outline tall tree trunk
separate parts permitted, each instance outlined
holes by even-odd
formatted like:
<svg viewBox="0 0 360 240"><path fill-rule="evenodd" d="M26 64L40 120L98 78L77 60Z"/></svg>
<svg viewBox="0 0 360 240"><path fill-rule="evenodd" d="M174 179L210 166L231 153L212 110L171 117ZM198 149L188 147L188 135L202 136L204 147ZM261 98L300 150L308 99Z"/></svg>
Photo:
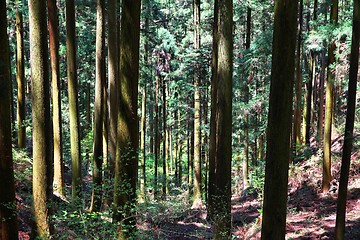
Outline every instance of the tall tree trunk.
<svg viewBox="0 0 360 240"><path fill-rule="evenodd" d="M175 176L176 186L179 186L180 182L179 175L179 160L180 162L179 155L180 136L179 132L180 126L180 111L178 108L174 113L175 127L174 125L175 137ZM179 93L175 92L175 99L178 99L178 94Z"/></svg>
<svg viewBox="0 0 360 240"><path fill-rule="evenodd" d="M293 145L295 146L294 150L296 155L297 150L297 146L301 145L301 120L302 98L302 69L301 65L302 57L301 58L302 52L302 48L301 50L302 44L302 37L303 15L303 0L300 0L299 14L298 21L297 46L296 65L296 77L295 90L294 113L294 119L293 124L294 122L293 131Z"/></svg>
<svg viewBox="0 0 360 240"><path fill-rule="evenodd" d="M304 115L303 128L303 142L304 140L307 145L310 145L310 138L311 118L312 101L313 85L315 73L315 55L312 51L310 54L311 55L309 61L310 65L309 66L309 75L308 80L306 84L306 89L305 100L306 102L304 108L304 112L303 117Z"/></svg>
<svg viewBox="0 0 360 240"><path fill-rule="evenodd" d="M109 163L106 170L108 177L108 182L113 183L115 164L116 159L117 137L117 127L119 107L118 106L118 88L118 62L119 58L118 55L119 51L118 46L118 30L117 13L118 5L116 0L109 0L108 3L108 76L109 106L108 113L109 117L108 142L108 147ZM107 202L111 203L113 196L113 191L110 185L106 195Z"/></svg>
<svg viewBox="0 0 360 240"><path fill-rule="evenodd" d="M104 109L103 98L104 91L103 91L105 84L105 70L104 68L105 54L105 1L104 0L97 0L97 11L96 34L96 72L94 114L94 130L93 153L93 178L92 193L90 211L95 212L100 211L101 206L102 192L102 175L103 153L103 119Z"/></svg>
<svg viewBox="0 0 360 240"><path fill-rule="evenodd" d="M244 150L243 171L243 189L249 188L248 175L249 153L249 112L250 111L246 110L244 116L245 129L244 130ZM246 38L245 47L248 51L250 49L251 29L251 9L249 6L247 9L246 30ZM249 101L249 91L248 82L247 80L244 84L244 92L245 104L248 105ZM250 72L249 79L251 78L251 74Z"/></svg>
<svg viewBox="0 0 360 240"><path fill-rule="evenodd" d="M30 54L32 70L32 105L33 139L33 198L36 235L41 238L49 238L53 230L50 218L52 210L51 207L52 202L53 162L53 142L51 130L52 129L50 117L50 85L48 67L48 58L46 10L46 0L39 1L29 0L30 39Z"/></svg>
<svg viewBox="0 0 360 240"><path fill-rule="evenodd" d="M188 121L188 140L187 144L188 150L187 148L188 158L188 178L189 192L191 196L193 189L192 187L194 182L193 173L194 175L194 133L193 128L194 124L194 120L190 114ZM190 104L192 109L194 106L192 99Z"/></svg>
<svg viewBox="0 0 360 240"><path fill-rule="evenodd" d="M216 142L216 126L215 122L216 118L216 103L214 100L217 95L217 76L218 48L218 1L214 1L214 11L213 34L212 32L213 38L212 52L211 79L211 98L210 119L210 123L209 156L209 169L208 192L208 219L213 221L214 217L214 211L216 199L215 198L215 194L216 186L215 188L216 165L216 149L217 151Z"/></svg>
<svg viewBox="0 0 360 240"><path fill-rule="evenodd" d="M9 41L7 33L7 28L6 1L0 1L0 81L0 159L0 181L3 185L0 189L0 239L18 239L15 192L13 163L12 152L11 114L11 84L12 84L10 72L11 68L9 58Z"/></svg>
<svg viewBox="0 0 360 240"><path fill-rule="evenodd" d="M79 207L79 204L81 204L82 192L81 163L81 157L80 138L79 134L80 126L79 120L78 101L78 88L77 77L76 54L75 24L75 7L74 0L66 0L66 34L67 62L68 88L69 107L70 131L71 156L72 166L72 199L74 206Z"/></svg>
<svg viewBox="0 0 360 240"><path fill-rule="evenodd" d="M147 106L146 108L147 100L147 82L149 77L148 74L144 73L144 78L142 98L141 114L141 126L140 149L141 154L140 173L141 171L140 178L140 188L139 197L141 201L146 201L146 144L146 122ZM146 10L145 15L145 30L144 39L145 37L144 46L144 62L147 70L149 66L149 46L148 42L149 38L148 33L150 17L151 10L150 7L150 0L145 0L144 5ZM149 113L152 114L152 112Z"/></svg>
<svg viewBox="0 0 360 240"><path fill-rule="evenodd" d="M103 130L102 135L103 135L102 139L103 143L103 172L104 182L103 187L104 185L103 191L104 193L103 198L104 206L107 210L110 207L112 200L110 196L109 197L109 193L112 188L110 182L111 177L109 165L110 165L109 160L109 151L108 147L109 131L109 110L108 112L109 106L109 101L107 88L106 73L106 58L104 62L103 60L103 67L104 71L103 72L105 81L103 86L102 92L103 90L103 120L102 118Z"/></svg>
<svg viewBox="0 0 360 240"><path fill-rule="evenodd" d="M323 132L324 112L324 87L326 66L326 56L325 49L323 49L321 53L321 67L319 81L319 108L318 112L317 133L318 142L321 143L323 142Z"/></svg>
<svg viewBox="0 0 360 240"><path fill-rule="evenodd" d="M214 211L212 216L214 220L214 239L220 239L229 238L231 234L231 165L232 151L231 147L232 133L232 83L233 61L233 39L232 35L233 25L233 0L216 0L218 8L215 8L218 17L216 18L218 28L215 40L217 55L216 79L218 88L216 96L211 100L215 105L215 118L216 132L211 134L215 141L215 157L216 167L215 178Z"/></svg>
<svg viewBox="0 0 360 240"><path fill-rule="evenodd" d="M162 78L162 93L163 103L162 107L163 107L162 113L163 121L162 119L163 125L163 143L162 162L163 175L162 178L162 196L165 200L167 189L167 174L166 167L167 169L166 163L167 165L166 150L167 152L166 146L167 134L166 115L166 85L165 78Z"/></svg>
<svg viewBox="0 0 360 240"><path fill-rule="evenodd" d="M354 0L353 21L352 40L350 60L349 81L348 87L347 110L346 124L345 129L344 140L344 144L342 156L342 162L340 178L339 189L337 204L337 210L336 221L335 234L336 240L341 240L345 239L345 220L346 210L347 188L348 183L351 154L353 146L354 137L353 133L354 127L355 112L356 102L356 94L358 74L359 50L360 28L360 0Z"/></svg>
<svg viewBox="0 0 360 240"><path fill-rule="evenodd" d="M312 103L313 85L315 66L315 55L313 51L311 49L309 56L305 56L304 63L305 67L304 71L309 74L308 75L307 81L305 84L304 104L303 107L303 115L302 136L302 143L308 145L309 147L310 143L310 131L311 117ZM310 14L309 10L306 14L306 29L307 33L310 33Z"/></svg>
<svg viewBox="0 0 360 240"><path fill-rule="evenodd" d="M25 88L24 65L24 52L23 29L23 21L22 12L17 9L16 14L16 37L17 41L16 54L16 63L17 61L16 70L17 68L16 74L16 78L18 87L17 96L17 114L18 136L18 146L21 150L26 147L26 133L25 118L26 114L25 95Z"/></svg>
<svg viewBox="0 0 360 240"><path fill-rule="evenodd" d="M328 50L328 71L326 85L326 100L325 104L324 139L324 148L323 171L322 188L322 192L327 192L330 187L330 183L332 178L331 173L331 136L333 120L334 108L334 90L335 74L334 70L332 66L335 62L335 50L336 48L335 41L330 43ZM332 0L330 19L331 23L337 25L338 21L338 0Z"/></svg>
<svg viewBox="0 0 360 240"><path fill-rule="evenodd" d="M195 64L194 91L194 184L193 191L192 208L198 208L202 206L202 190L201 167L201 120L200 116L201 108L201 92L200 94L201 80L200 65L197 61ZM194 32L194 48L199 54L200 44L200 23L201 15L200 0L193 0L193 10Z"/></svg>
<svg viewBox="0 0 360 240"><path fill-rule="evenodd" d="M209 163L209 135L206 130L205 132L204 130L203 142L203 146L202 150L203 154L203 158L205 163L205 172L203 181L204 189L203 196L204 194L206 204L208 201L208 183ZM202 118L204 122L204 125L207 126L209 125L208 111L209 95L208 81L205 82L206 85L204 86L205 92L205 99L203 111L203 116Z"/></svg>
<svg viewBox="0 0 360 240"><path fill-rule="evenodd" d="M119 100L119 104L118 135L118 150L115 167L114 207L114 221L122 221L123 225L119 230L119 239L125 239L131 237L135 231L136 227L136 219L134 215L134 210L137 199L136 191L138 172L138 155L137 153L139 145L139 125L137 112L138 108L138 90L139 68L139 50L140 28L140 15L141 7L140 0L122 0L122 6L121 29L120 54L120 64L119 89L120 93Z"/></svg>
<svg viewBox="0 0 360 240"><path fill-rule="evenodd" d="M52 88L52 96L53 116L52 120L53 124L54 152L54 192L57 192L60 196L64 196L65 194L64 190L65 186L64 181L64 163L63 156L62 133L62 128L61 123L62 119L61 108L60 78L59 59L59 41L58 18L58 12L56 4L56 0L48 0L48 17L49 39L50 50L51 64Z"/></svg>
<svg viewBox="0 0 360 240"><path fill-rule="evenodd" d="M156 198L158 194L158 165L159 151L160 145L159 126L159 109L158 105L159 97L159 77L156 77L155 90L155 95L154 93L155 101L155 124L154 131L155 136L154 153L154 197Z"/></svg>
<svg viewBox="0 0 360 240"><path fill-rule="evenodd" d="M147 96L146 81L143 86L142 100L141 115L141 128L140 147L141 157L140 170L141 174L140 175L140 192L139 194L142 201L145 201L145 197L146 195L145 191L146 177L146 151L145 147L146 137L146 100ZM147 52L147 47L146 50Z"/></svg>
<svg viewBox="0 0 360 240"><path fill-rule="evenodd" d="M154 137L155 133L154 128L154 93L153 80L152 73L150 79L150 84L149 88L150 90L148 94L149 96L149 130L148 134L150 139L149 141L149 145L150 155L153 159L155 151L154 148Z"/></svg>
<svg viewBox="0 0 360 240"><path fill-rule="evenodd" d="M290 143L292 108L295 60L296 32L296 19L299 2L294 0L275 0L274 26L272 56L271 80L269 106L267 145L265 176L261 239L278 240L285 239L286 225L287 199L288 174L290 151L289 147Z"/></svg>

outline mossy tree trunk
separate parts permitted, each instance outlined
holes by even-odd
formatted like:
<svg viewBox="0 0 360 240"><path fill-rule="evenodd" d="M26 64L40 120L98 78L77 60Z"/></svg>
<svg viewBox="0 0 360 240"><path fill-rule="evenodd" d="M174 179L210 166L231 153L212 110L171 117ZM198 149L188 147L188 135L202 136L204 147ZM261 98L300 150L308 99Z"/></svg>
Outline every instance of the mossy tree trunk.
<svg viewBox="0 0 360 240"><path fill-rule="evenodd" d="M93 153L93 179L91 203L90 211L93 212L100 211L101 207L102 191L102 175L103 153L103 121L104 107L103 98L104 91L103 91L105 84L105 69L104 67L105 55L105 0L97 0L97 12L96 35L96 75L95 84L94 123L94 130Z"/></svg>
<svg viewBox="0 0 360 240"><path fill-rule="evenodd" d="M12 83L10 73L11 68L9 58L9 41L7 31L6 1L0 1L0 81L0 159L0 181L3 186L0 189L0 239L18 239L17 225L16 206L13 165L12 150L11 115L11 85Z"/></svg>
<svg viewBox="0 0 360 240"><path fill-rule="evenodd" d="M139 68L139 49L141 0L122 0L122 6L121 29L120 54L120 59L119 94L119 110L120 112L118 122L118 150L115 167L114 209L114 221L122 221L123 225L120 227L119 234L120 239L128 238L133 235L136 229L136 220L134 212L134 208L137 200L136 187L137 187L138 167L139 127L137 111L138 109L138 90Z"/></svg>
<svg viewBox="0 0 360 240"><path fill-rule="evenodd" d="M79 134L80 126L79 122L78 101L78 88L77 77L76 54L75 22L75 7L74 0L66 0L66 34L67 62L68 90L69 105L70 133L71 154L72 168L72 199L74 206L79 207L78 205L81 204L82 192L81 163L81 159L80 138Z"/></svg>
<svg viewBox="0 0 360 240"><path fill-rule="evenodd" d="M267 146L265 174L265 178L262 223L261 239L278 240L285 239L286 225L288 178L288 173L290 153L290 137L291 129L294 75L295 59L296 31L296 19L298 7L298 0L276 0L275 3L274 27L272 53L272 63L268 123Z"/></svg>
<svg viewBox="0 0 360 240"><path fill-rule="evenodd" d="M324 153L323 164L322 192L327 192L330 187L330 183L332 179L331 172L331 140L333 119L334 109L334 92L335 74L333 66L332 66L335 62L335 51L336 49L335 40L330 43L328 50L328 71L326 83L326 91L325 108L324 131L324 142L323 149ZM330 16L330 20L332 24L337 25L338 21L338 0L332 0L331 11Z"/></svg>
<svg viewBox="0 0 360 240"><path fill-rule="evenodd" d="M58 17L58 12L56 4L56 0L48 0L48 18L49 38L49 42L51 62L52 91L52 114L54 146L54 192L56 192L61 196L65 196L64 189L65 186L64 181L64 163L63 156L62 133L62 125L61 102L60 82L59 57L59 40Z"/></svg>
<svg viewBox="0 0 360 240"><path fill-rule="evenodd" d="M23 21L22 12L17 8L16 15L16 38L17 42L16 53L16 63L17 61L16 70L17 90L17 114L18 136L18 147L21 149L26 147L26 132L25 119L26 115L25 94L24 59L24 51L23 28Z"/></svg>
<svg viewBox="0 0 360 240"><path fill-rule="evenodd" d="M49 238L53 231L50 218L51 214L53 171L53 148L52 129L50 111L50 82L48 68L47 24L46 0L39 1L31 0L29 2L30 38L30 55L32 71L31 75L32 79L32 113L33 135L33 199L34 207L35 227L36 235L41 238Z"/></svg>
<svg viewBox="0 0 360 240"><path fill-rule="evenodd" d="M232 84L233 62L233 0L216 0L217 4L215 9L217 18L216 19L218 28L215 40L217 54L217 65L215 75L217 89L216 94L211 100L214 106L215 116L215 132L210 133L216 143L212 146L216 148L213 151L215 159L215 179L213 201L213 212L211 217L214 221L214 239L228 239L231 235L231 165L232 151L231 147L232 137Z"/></svg>
<svg viewBox="0 0 360 240"><path fill-rule="evenodd" d="M353 21L352 40L350 60L349 81L348 87L347 110L346 122L345 131L344 144L342 156L342 162L338 196L337 205L336 225L335 230L335 234L336 240L341 240L345 239L345 221L346 211L347 189L351 156L352 151L353 147L354 135L353 136L355 114L356 100L356 96L357 82L359 78L358 75L359 50L360 28L360 0L354 0Z"/></svg>

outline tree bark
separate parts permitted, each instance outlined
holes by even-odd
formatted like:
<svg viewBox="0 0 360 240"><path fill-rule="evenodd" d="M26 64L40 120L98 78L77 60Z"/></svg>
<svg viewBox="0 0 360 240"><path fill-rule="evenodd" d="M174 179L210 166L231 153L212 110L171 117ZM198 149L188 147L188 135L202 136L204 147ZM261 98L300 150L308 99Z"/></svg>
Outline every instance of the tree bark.
<svg viewBox="0 0 360 240"><path fill-rule="evenodd" d="M326 97L325 108L324 131L324 148L323 171L322 188L322 192L327 192L330 187L330 183L332 179L331 172L331 136L333 120L334 108L334 90L335 74L334 70L332 66L335 62L335 52L336 48L335 41L329 44L328 53L328 71L326 85ZM337 25L338 21L338 0L332 0L330 19L331 23Z"/></svg>
<svg viewBox="0 0 360 240"><path fill-rule="evenodd" d="M261 239L278 240L285 239L286 225L287 199L288 172L290 153L290 140L292 109L293 93L295 58L296 34L296 19L298 7L298 1L290 0L275 0L274 25L271 78L268 124L267 145L264 194Z"/></svg>
<svg viewBox="0 0 360 240"><path fill-rule="evenodd" d="M109 0L108 3L108 82L109 102L108 117L109 115L108 144L108 154L109 162L107 166L107 177L110 183L113 183L115 165L116 159L117 137L117 126L119 109L118 102L118 94L119 90L118 81L118 65L119 61L118 36L118 31L117 12L118 6L116 0ZM106 201L109 203L106 205L110 205L113 197L113 190L108 188L106 195Z"/></svg>
<svg viewBox="0 0 360 240"><path fill-rule="evenodd" d="M32 71L31 70L32 80L32 101L33 147L33 199L34 207L35 227L36 235L41 238L49 238L53 231L52 224L50 218L52 210L51 206L52 202L53 166L53 141L51 132L52 128L50 114L50 82L48 68L48 58L46 10L46 0L41 1L29 0L30 48L30 55Z"/></svg>
<svg viewBox="0 0 360 240"><path fill-rule="evenodd" d="M158 194L158 166L159 150L160 146L159 125L159 109L158 105L159 97L159 79L157 76L156 78L154 98L155 96L155 128L154 126L155 136L154 155L154 197L156 198Z"/></svg>
<svg viewBox="0 0 360 240"><path fill-rule="evenodd" d="M56 4L56 0L48 0L48 20L49 36L49 40L51 63L52 91L52 96L53 116L52 120L53 124L54 150L54 192L57 192L60 196L64 196L65 194L64 190L65 186L64 181L64 163L63 156L62 133L62 127L61 120L62 122L61 105L60 78L59 59L59 43L58 16L58 12Z"/></svg>
<svg viewBox="0 0 360 240"><path fill-rule="evenodd" d="M17 42L16 63L17 61L16 70L17 68L16 74L16 78L18 87L17 96L17 113L18 135L18 146L21 150L26 147L26 131L25 118L26 114L25 93L25 88L24 65L24 52L23 29L23 21L22 12L17 9L16 14L16 36Z"/></svg>
<svg viewBox="0 0 360 240"><path fill-rule="evenodd" d="M69 109L70 129L71 158L72 164L72 199L74 207L80 207L82 195L81 161L81 157L80 138L79 134L80 128L79 118L78 103L78 87L77 78L76 55L75 23L75 7L74 0L66 0L66 32L67 64L68 86Z"/></svg>
<svg viewBox="0 0 360 240"><path fill-rule="evenodd" d="M120 59L119 94L119 106L118 133L117 140L118 151L115 166L114 208L114 220L117 221L123 220L123 225L119 231L119 239L125 239L133 236L136 229L136 219L134 214L134 210L137 199L136 191L138 172L138 155L137 153L139 145L139 125L137 112L138 108L138 91L139 69L139 49L141 0L122 0L122 6L121 29L120 54Z"/></svg>
<svg viewBox="0 0 360 240"><path fill-rule="evenodd" d="M215 200L216 202L215 195L215 190L216 190L215 186L216 166L216 156L215 156L217 148L216 145L216 126L215 122L216 118L216 103L214 100L217 95L217 73L218 51L218 1L214 1L214 14L213 31L212 36L213 34L212 58L211 73L212 73L211 78L211 96L210 119L209 154L209 169L208 192L208 219L213 220L214 210Z"/></svg>
<svg viewBox="0 0 360 240"><path fill-rule="evenodd" d="M163 143L162 162L163 175L162 178L162 195L163 199L165 199L167 192L167 167L167 162L166 153L167 149L166 146L167 134L166 115L166 103L167 105L166 98L166 81L164 77L162 79L162 94L163 102L162 109L163 107L162 113L163 121L162 119L163 127Z"/></svg>
<svg viewBox="0 0 360 240"><path fill-rule="evenodd" d="M243 188L244 190L249 187L248 176L249 154L249 112L246 108L244 119L245 128L244 131L244 150L243 171ZM247 8L246 31L246 38L245 47L247 50L250 49L251 27L251 8L249 7ZM244 92L245 104L248 105L249 101L249 91L248 82L247 80L244 84ZM251 72L249 77L250 79L251 77Z"/></svg>
<svg viewBox="0 0 360 240"><path fill-rule="evenodd" d="M0 173L0 182L4 185L0 189L0 239L18 239L17 225L16 206L13 165L12 150L11 116L11 85L12 83L10 73L11 68L9 58L9 41L7 33L7 28L6 1L0 1L0 46L2 46L0 49L0 123Z"/></svg>
<svg viewBox="0 0 360 240"><path fill-rule="evenodd" d="M93 179L91 203L90 212L95 212L100 211L101 206L102 192L102 176L103 154L103 119L104 109L103 98L104 91L103 91L105 84L105 71L104 67L105 57L105 0L97 0L97 12L96 35L96 77L95 88L94 119L94 131L93 154Z"/></svg>
<svg viewBox="0 0 360 240"><path fill-rule="evenodd" d="M347 190L351 157L353 147L354 135L353 135L355 115L356 101L356 94L358 74L359 50L360 28L360 0L354 0L353 21L352 39L350 59L349 81L348 88L347 108L346 127L345 125L344 143L342 157L342 162L339 186L339 190L337 204L336 225L335 230L335 234L336 240L341 240L345 239L345 230Z"/></svg>
<svg viewBox="0 0 360 240"><path fill-rule="evenodd" d="M141 172L140 179L140 197L144 202L146 194L145 192L146 178L146 151L145 147L146 137L146 100L147 96L146 81L143 86L142 100L141 115L141 127L140 148L141 155L140 172ZM148 49L144 50L147 51L147 50Z"/></svg>
<svg viewBox="0 0 360 240"><path fill-rule="evenodd" d="M233 61L233 38L232 34L233 28L233 0L216 0L218 8L214 10L218 12L216 17L218 29L215 40L217 55L216 79L218 87L215 98L211 99L215 106L215 119L216 130L212 135L215 140L215 150L214 152L216 165L215 180L214 211L212 216L214 220L214 239L221 239L229 238L231 235L231 165L232 151L231 147L232 133L232 83Z"/></svg>
<svg viewBox="0 0 360 240"><path fill-rule="evenodd" d="M201 77L200 79L201 72L200 65L197 61L195 64L194 89L194 181L192 203L192 208L198 208L202 206L202 189L201 166L202 162L201 155L201 119L200 115L201 109L201 95L200 91L201 83ZM193 10L194 32L194 48L199 54L200 46L200 23L201 15L200 0L193 0Z"/></svg>
<svg viewBox="0 0 360 240"><path fill-rule="evenodd" d="M296 77L295 90L294 109L294 115L293 138L293 142L295 155L297 151L297 147L301 145L301 120L302 98L302 69L301 65L302 57L302 50L301 46L302 40L303 13L303 0L300 0L299 14L298 21L297 46L296 65Z"/></svg>

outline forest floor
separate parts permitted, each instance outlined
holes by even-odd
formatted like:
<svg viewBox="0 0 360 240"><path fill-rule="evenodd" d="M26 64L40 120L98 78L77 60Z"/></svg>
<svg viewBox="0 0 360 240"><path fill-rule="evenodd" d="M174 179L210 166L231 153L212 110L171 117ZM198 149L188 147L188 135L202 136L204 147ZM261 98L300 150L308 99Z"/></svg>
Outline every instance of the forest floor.
<svg viewBox="0 0 360 240"><path fill-rule="evenodd" d="M324 195L321 191L322 167L322 159L315 146L305 149L295 159L295 164L290 165L289 174L287 228L286 239L333 239L335 226L337 193L341 163L342 141L341 137L337 137L333 142L332 150L333 154L332 173L333 178L330 191ZM139 204L137 215L138 234L136 239L212 239L212 224L208 221L205 207L193 210L188 202L188 193L181 189L174 188L167 197L166 201L162 200L156 201L152 200ZM86 211L78 212L80 214L71 214L67 202L54 197L56 209L55 226L57 234L53 239L113 239L116 229L111 222L110 215L105 213L98 216L86 215ZM233 239L260 239L261 223L261 205L262 193L252 188L242 191L235 191L240 193L232 197L232 229ZM19 233L20 240L31 239L31 228L33 223L31 209L31 164L28 158L17 152L16 159L26 159L22 161L15 161L17 201ZM352 157L352 163L350 172L346 219L346 240L360 240L360 155L359 146L356 147ZM85 197L89 199L91 177L86 180L86 190ZM95 223L89 225L88 221L95 221Z"/></svg>

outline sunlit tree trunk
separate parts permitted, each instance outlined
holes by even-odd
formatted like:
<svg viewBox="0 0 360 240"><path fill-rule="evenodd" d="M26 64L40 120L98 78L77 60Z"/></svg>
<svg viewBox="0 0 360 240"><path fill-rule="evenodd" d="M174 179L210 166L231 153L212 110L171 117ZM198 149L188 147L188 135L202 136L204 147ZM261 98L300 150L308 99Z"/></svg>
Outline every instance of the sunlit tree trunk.
<svg viewBox="0 0 360 240"><path fill-rule="evenodd" d="M66 0L66 34L67 62L68 88L69 107L70 131L71 156L72 166L72 199L73 203L77 208L79 203L81 205L82 191L81 164L80 136L79 135L80 126L79 122L78 99L78 91L76 59L76 50L75 27L75 7L74 0Z"/></svg>
<svg viewBox="0 0 360 240"><path fill-rule="evenodd" d="M194 91L194 181L192 201L192 208L199 208L202 204L202 190L201 167L201 117L200 119L201 103L200 88L201 84L200 71L200 64L195 62ZM194 32L194 48L199 54L200 44L200 0L193 0L193 10Z"/></svg>
<svg viewBox="0 0 360 240"><path fill-rule="evenodd" d="M146 201L146 179L147 181L146 174L146 137L147 135L146 130L147 98L148 98L147 87L147 83L149 76L145 72L144 77L145 81L144 81L142 89L143 89L142 97L141 116L141 126L140 149L141 154L140 171L140 188L139 197L140 201ZM145 32L144 39L145 37L144 46L144 62L147 70L149 66L149 42L148 44L149 38L148 33L150 17L151 10L150 7L150 0L145 0L144 5L146 10L145 17ZM149 113L152 114L152 112Z"/></svg>
<svg viewBox="0 0 360 240"><path fill-rule="evenodd" d="M103 73L105 81L102 89L103 93L103 101L102 99L103 107L103 111L102 126L103 124L102 138L103 144L102 142L103 150L103 172L104 170L103 177L104 177L103 190L104 193L103 198L104 208L109 208L112 200L109 196L109 191L112 187L110 183L109 161L108 154L108 134L109 124L108 108L109 110L108 103L108 94L107 90L106 71L106 61L107 60L103 61L103 69L104 69Z"/></svg>
<svg viewBox="0 0 360 240"><path fill-rule="evenodd" d="M39 1L31 0L29 2L30 38L30 55L32 71L31 70L32 80L32 113L33 135L33 193L34 213L36 230L36 235L40 238L49 238L53 231L50 217L52 210L51 205L52 201L53 165L53 142L51 130L52 130L50 111L50 82L48 68L47 24L46 19L46 0Z"/></svg>
<svg viewBox="0 0 360 240"><path fill-rule="evenodd" d="M231 235L231 165L232 151L231 147L232 137L232 83L233 61L233 39L232 35L233 27L233 0L216 0L217 4L215 9L217 17L216 19L218 28L215 40L217 54L217 65L215 73L217 77L213 79L217 81L216 85L218 86L215 97L210 101L215 105L213 109L215 112L215 132L210 134L215 140L214 149L215 165L215 193L213 197L213 210L212 217L214 221L214 239L228 239Z"/></svg>
<svg viewBox="0 0 360 240"><path fill-rule="evenodd" d="M0 239L18 239L17 224L16 206L13 165L12 150L11 116L11 85L12 83L10 73L11 68L9 58L9 41L7 33L7 28L6 1L0 1L0 81L0 159L0 181L2 185L0 189Z"/></svg>
<svg viewBox="0 0 360 240"><path fill-rule="evenodd" d="M24 65L24 53L23 30L23 19L21 10L17 9L16 14L16 37L17 41L16 54L16 72L17 88L18 86L17 93L17 114L18 136L18 147L21 149L26 147L26 133L25 118L26 114L25 95L25 88Z"/></svg>
<svg viewBox="0 0 360 240"><path fill-rule="evenodd" d="M288 185L288 174L290 151L290 141L292 110L295 59L296 33L296 21L298 6L298 0L275 0L273 44L272 49L272 59L271 80L269 106L266 163L262 223L261 239L278 240L285 240Z"/></svg>
<svg viewBox="0 0 360 240"><path fill-rule="evenodd" d="M64 196L64 186L65 188L64 179L64 163L63 156L62 133L62 128L61 123L62 119L61 108L60 78L59 61L59 48L58 17L58 13L56 4L56 0L48 0L48 19L49 37L50 55L51 59L52 95L52 114L54 146L54 192L57 192L60 196Z"/></svg>
<svg viewBox="0 0 360 240"><path fill-rule="evenodd" d="M105 5L105 0L97 0L97 12L96 35L96 76L95 83L94 124L93 158L93 170L92 193L90 211L93 212L100 211L101 206L102 192L102 175L103 153L103 132L103 119L104 109L103 98L104 91L103 91L105 84L104 66L105 56Z"/></svg>
<svg viewBox="0 0 360 240"><path fill-rule="evenodd" d="M321 143L323 142L323 135L324 109L324 88L326 65L326 58L325 49L323 49L321 53L321 67L319 81L319 104L317 128L317 134L318 142Z"/></svg>
<svg viewBox="0 0 360 240"><path fill-rule="evenodd" d="M359 78L358 74L359 50L360 28L360 0L354 0L353 21L352 40L350 60L349 81L348 87L347 110L346 124L345 129L344 140L344 144L342 156L342 162L340 179L338 196L337 205L337 209L335 233L336 240L341 240L345 239L345 225L347 192L351 155L353 147L354 135L353 136L354 126L355 113L356 101L356 96L357 82Z"/></svg>
<svg viewBox="0 0 360 240"><path fill-rule="evenodd" d="M121 29L120 54L120 59L119 94L119 110L120 112L118 122L118 151L115 166L114 206L114 220L118 222L122 220L122 225L119 229L119 239L126 239L132 236L136 229L136 218L134 214L134 209L136 204L137 198L136 190L138 173L138 155L137 153L139 145L139 125L137 112L138 110L138 91L139 69L139 49L141 0L122 0L122 6Z"/></svg>
<svg viewBox="0 0 360 240"><path fill-rule="evenodd" d="M330 43L328 50L328 71L326 85L326 97L325 108L324 131L324 145L323 171L322 188L322 192L327 192L330 187L330 183L332 178L331 173L331 136L333 120L334 108L334 92L335 74L333 66L332 66L335 62L335 50L336 48L335 41ZM338 21L338 0L332 0L330 19L331 23L337 25Z"/></svg>

